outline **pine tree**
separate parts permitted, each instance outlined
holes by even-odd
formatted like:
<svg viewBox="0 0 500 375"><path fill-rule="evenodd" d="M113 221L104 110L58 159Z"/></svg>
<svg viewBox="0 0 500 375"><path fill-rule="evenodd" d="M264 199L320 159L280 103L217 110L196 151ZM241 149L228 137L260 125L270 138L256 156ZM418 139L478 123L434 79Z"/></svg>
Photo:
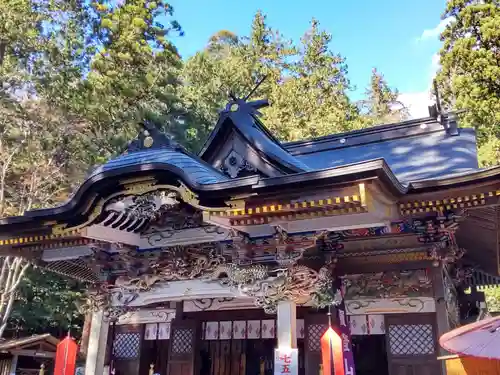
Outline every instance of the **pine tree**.
<svg viewBox="0 0 500 375"><path fill-rule="evenodd" d="M369 85L366 91L366 100L362 101L363 108L367 113L367 121L373 124L396 122L404 120L408 117L408 112L402 103L398 100L399 92L390 88L383 75L374 68L372 74Z"/></svg>
<svg viewBox="0 0 500 375"><path fill-rule="evenodd" d="M440 37L443 43L440 53L441 69L437 76L437 81L445 104L449 110L464 110L461 114L461 125L467 127L476 127L481 157L483 165L499 164L499 157L500 143L499 139L500 133L500 5L498 0L483 0L479 1L461 0L449 0L442 18L452 20Z"/></svg>
<svg viewBox="0 0 500 375"><path fill-rule="evenodd" d="M185 84L182 88L185 102L191 107L190 112L198 114L199 125L193 127L200 139L204 139L215 122L218 110L224 106L228 99L227 93L230 89L236 96L244 97L263 76L268 77L255 93L253 98L268 98L273 106L263 110L265 125L282 140L294 140L314 137L352 129L362 126L356 106L349 100L347 93L350 87L347 77L347 68L344 58L330 50L331 35L321 30L317 21L313 20L310 28L304 35L300 43L293 43L268 25L265 15L261 12L257 12L252 23L249 37L239 36L238 43L224 43L224 55L214 54L209 50L201 51L188 60L184 68L183 77Z"/></svg>

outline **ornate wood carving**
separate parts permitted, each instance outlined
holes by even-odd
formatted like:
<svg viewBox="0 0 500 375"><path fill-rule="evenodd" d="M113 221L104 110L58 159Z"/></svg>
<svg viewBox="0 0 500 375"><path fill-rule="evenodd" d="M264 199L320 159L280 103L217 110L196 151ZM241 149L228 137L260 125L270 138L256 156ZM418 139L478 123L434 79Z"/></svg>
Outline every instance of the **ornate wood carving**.
<svg viewBox="0 0 500 375"><path fill-rule="evenodd" d="M365 274L351 275L343 277L343 281L346 286L346 291L345 298L350 300L355 299L368 298L386 298L432 296L432 282L426 270L413 270L409 271L398 271L384 272L372 274Z"/></svg>
<svg viewBox="0 0 500 375"><path fill-rule="evenodd" d="M323 307L340 302L340 292L332 292L332 280L331 265L327 264L317 271L302 265L293 265L286 267L276 267L272 268L264 265L252 265L244 267L233 264L226 264L218 267L211 276L211 280L218 280L221 284L238 289L242 294L253 297L257 306L263 308L266 313L275 313L278 303L285 300L292 300L298 302L311 298L315 307Z"/></svg>
<svg viewBox="0 0 500 375"><path fill-rule="evenodd" d="M221 170L225 173L232 178L236 178L243 171L248 171L257 173L257 169L252 165L244 158L234 150L232 150L223 161L223 165L221 166Z"/></svg>

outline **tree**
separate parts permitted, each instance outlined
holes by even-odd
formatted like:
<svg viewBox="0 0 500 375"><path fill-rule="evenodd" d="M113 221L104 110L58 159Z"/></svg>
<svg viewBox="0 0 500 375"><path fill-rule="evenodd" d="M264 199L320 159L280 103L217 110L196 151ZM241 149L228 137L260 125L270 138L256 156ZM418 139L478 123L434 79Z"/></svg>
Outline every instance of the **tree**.
<svg viewBox="0 0 500 375"><path fill-rule="evenodd" d="M61 277L50 272L37 268L29 268L19 286L17 300L9 320L9 328L23 334L51 333L57 337L63 337L70 329L73 336L79 335L83 321L83 317L75 307L75 302L83 298L83 291L85 287L76 281Z"/></svg>
<svg viewBox="0 0 500 375"><path fill-rule="evenodd" d="M472 127L476 128L480 149L479 153L483 165L499 164L499 157L500 143L499 139L500 133L500 8L498 0L483 0L479 1L461 0L449 0L442 18L451 20L441 37L443 46L440 52L441 69L437 75L437 79L443 100L448 109L463 111L460 115L462 126Z"/></svg>
<svg viewBox="0 0 500 375"><path fill-rule="evenodd" d="M254 98L264 97L269 99L272 106L263 110L266 125L282 140L293 140L309 138L357 128L363 126L358 110L346 95L350 87L346 76L347 70L344 58L330 50L331 35L319 29L319 24L315 19L299 44L287 40L278 32L267 25L266 17L259 11L254 18L249 36L218 37L221 33L211 38L208 48L198 53L186 62L183 72L183 98L189 111L196 115L197 124L192 127L195 137L203 140L214 125L218 111L226 104L230 89L236 96L245 97L262 77L268 77L255 93Z"/></svg>
<svg viewBox="0 0 500 375"><path fill-rule="evenodd" d="M364 111L366 111L366 119L369 123L374 124L396 122L404 120L408 118L408 109L398 100L399 92L390 88L383 75L374 68L372 71L370 82L365 94L367 99L361 102Z"/></svg>
<svg viewBox="0 0 500 375"><path fill-rule="evenodd" d="M184 140L183 121L178 120L184 113L176 92L180 83L176 76L182 61L167 38L170 31L180 31L180 26L174 20L167 26L159 22L173 13L169 3L129 0L115 3L107 2L11 0L0 5L0 216L19 215L32 208L52 206L66 199L69 193L81 180L91 165L102 162L110 156L121 151L128 140L135 135L136 122L145 117L172 121L164 122L180 141ZM19 266L24 273L29 264L21 258L4 258L7 286L0 288L0 317L4 330L22 274L18 272ZM53 282L47 290L56 295L65 293L62 283ZM33 301L26 288L20 288L19 298L26 302ZM31 285L38 274L33 270L23 285ZM46 321L62 322L60 318L54 316ZM14 321L30 325L28 321L24 321L17 316ZM47 305L56 312L59 306L55 305ZM53 280L44 273L44 280Z"/></svg>
<svg viewBox="0 0 500 375"><path fill-rule="evenodd" d="M78 145L77 128L72 126L64 118L50 110L39 100L19 102L10 98L0 97L0 216L22 215L24 211L36 208L51 206L66 199L73 185L83 173L80 161L83 150ZM30 264L27 260L20 257L7 256L0 258L0 338L4 334L12 309L18 307L18 297L23 298L23 288L17 289L27 281L24 277L29 270ZM58 290L51 288L50 293L58 294ZM55 305L44 305L49 308Z"/></svg>

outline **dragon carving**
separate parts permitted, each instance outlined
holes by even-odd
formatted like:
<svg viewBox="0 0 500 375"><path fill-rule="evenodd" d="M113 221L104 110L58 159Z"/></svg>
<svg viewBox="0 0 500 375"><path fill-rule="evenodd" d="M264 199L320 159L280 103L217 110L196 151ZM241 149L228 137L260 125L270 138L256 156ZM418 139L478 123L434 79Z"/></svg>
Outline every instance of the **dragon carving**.
<svg viewBox="0 0 500 375"><path fill-rule="evenodd" d="M225 263L225 258L216 254L212 251L206 253L192 249L183 250L174 248L165 252L165 257L152 265L152 274L145 274L135 277L119 276L111 288L120 290L125 293L150 291L158 282L163 282L194 279L215 271L219 267Z"/></svg>
<svg viewBox="0 0 500 375"><path fill-rule="evenodd" d="M233 263L229 264L223 264L218 266L208 277L209 280L220 280L223 285L227 285L233 287L240 287L247 285L252 285L264 281L269 275L269 268L263 265L253 265L245 267L241 267ZM227 275L221 279L222 275Z"/></svg>
<svg viewBox="0 0 500 375"><path fill-rule="evenodd" d="M220 265L209 277L208 280L218 280L221 284L236 287L244 294L253 298L257 307L263 308L266 313L272 314L276 312L278 303L287 300L302 302L312 297L313 302L320 307L333 303L334 296L331 291L332 279L330 266L326 265L317 271L303 265L294 265L284 268L272 268L262 265L254 265L243 267L234 264ZM325 299L325 294L332 297Z"/></svg>

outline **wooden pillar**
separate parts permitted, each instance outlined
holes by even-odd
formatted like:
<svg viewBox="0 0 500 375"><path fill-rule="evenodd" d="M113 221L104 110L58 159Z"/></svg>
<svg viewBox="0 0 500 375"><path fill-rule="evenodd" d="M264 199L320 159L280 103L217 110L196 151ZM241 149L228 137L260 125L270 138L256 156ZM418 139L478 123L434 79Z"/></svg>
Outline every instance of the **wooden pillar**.
<svg viewBox="0 0 500 375"><path fill-rule="evenodd" d="M92 315L91 313L87 313L86 315L85 313L85 318L83 327L82 331L82 335L79 349L81 354L84 356L86 356L88 348L90 331L91 327Z"/></svg>
<svg viewBox="0 0 500 375"><path fill-rule="evenodd" d="M447 356L449 353L439 345L439 337L450 330L447 308L446 307L446 294L443 277L444 275L442 265L438 267L433 267L431 270L431 274L433 286L434 297L436 308L436 344L438 347L438 352L439 356ZM446 375L446 365L445 361L440 361L441 369L441 373Z"/></svg>
<svg viewBox="0 0 500 375"><path fill-rule="evenodd" d="M297 348L296 323L296 304L291 301L283 301L278 304L277 313L277 330L278 348Z"/></svg>
<svg viewBox="0 0 500 375"><path fill-rule="evenodd" d="M85 375L102 375L104 370L104 364L106 353L106 346L108 337L109 323L105 317L103 311L98 311L100 312L93 313L91 323L85 369Z"/></svg>
<svg viewBox="0 0 500 375"><path fill-rule="evenodd" d="M437 267L433 267L431 270L431 273L433 285L434 297L436 305L436 331L437 340L443 334L449 331L450 329L447 310L446 305L446 294L444 285L443 272L444 272L441 266ZM438 351L440 356L441 356L450 354L440 347L439 346Z"/></svg>

